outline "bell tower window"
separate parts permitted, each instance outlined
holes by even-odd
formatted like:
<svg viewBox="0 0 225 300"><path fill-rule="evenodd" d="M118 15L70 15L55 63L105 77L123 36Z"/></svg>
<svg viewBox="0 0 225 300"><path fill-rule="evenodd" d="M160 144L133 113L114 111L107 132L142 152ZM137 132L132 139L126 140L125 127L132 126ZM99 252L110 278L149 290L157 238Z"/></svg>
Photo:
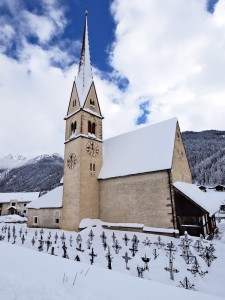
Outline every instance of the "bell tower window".
<svg viewBox="0 0 225 300"><path fill-rule="evenodd" d="M74 108L76 105L76 100L77 99L73 100L73 104L72 104Z"/></svg>
<svg viewBox="0 0 225 300"><path fill-rule="evenodd" d="M75 122L77 121L71 123L71 135L74 134L75 134L77 123Z"/></svg>
<svg viewBox="0 0 225 300"><path fill-rule="evenodd" d="M95 132L96 124L94 123L92 123L92 132L90 133L95 134Z"/></svg>
<svg viewBox="0 0 225 300"><path fill-rule="evenodd" d="M93 121L93 123L90 121L88 121L88 133L95 134L96 130L96 125Z"/></svg>

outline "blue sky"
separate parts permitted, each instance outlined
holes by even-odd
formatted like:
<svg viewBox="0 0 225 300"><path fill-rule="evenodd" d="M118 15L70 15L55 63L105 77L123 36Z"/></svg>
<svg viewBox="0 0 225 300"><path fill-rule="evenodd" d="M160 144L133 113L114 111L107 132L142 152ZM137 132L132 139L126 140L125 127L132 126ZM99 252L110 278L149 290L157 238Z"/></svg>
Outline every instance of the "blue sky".
<svg viewBox="0 0 225 300"><path fill-rule="evenodd" d="M73 80L77 72L77 64L79 59L84 23L84 12L88 9L89 38L94 77L101 107L105 116L104 127L104 134L106 138L135 128L144 124L149 124L177 116L182 130L225 129L223 124L224 106L222 102L224 98L225 40L224 36L225 24L225 0L151 0L135 1L115 0L1 0L0 5L0 103L2 112L0 138L4 145L0 151L0 155L19 152L30 155L45 152L63 152L64 126L63 120L67 107ZM17 125L15 135L15 122Z"/></svg>

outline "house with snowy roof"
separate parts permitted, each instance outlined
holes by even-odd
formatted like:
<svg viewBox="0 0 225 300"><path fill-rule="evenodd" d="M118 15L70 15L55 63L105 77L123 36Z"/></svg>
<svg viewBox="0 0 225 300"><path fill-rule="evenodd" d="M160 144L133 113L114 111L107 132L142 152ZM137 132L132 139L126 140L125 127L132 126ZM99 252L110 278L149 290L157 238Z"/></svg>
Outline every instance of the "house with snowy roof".
<svg viewBox="0 0 225 300"><path fill-rule="evenodd" d="M27 204L34 200L38 199L39 195L39 192L20 192L16 193L0 193L0 215L2 216L6 215L19 214L25 216L26 216L27 212Z"/></svg>
<svg viewBox="0 0 225 300"><path fill-rule="evenodd" d="M61 185L57 187L49 192L48 192L39 198L31 202L27 205L28 213L28 219L27 223L28 227L36 227L53 228L57 229L60 228L60 219L62 204L62 198L63 188L62 183Z"/></svg>
<svg viewBox="0 0 225 300"><path fill-rule="evenodd" d="M78 231L82 226L84 219L99 219L111 227L122 228L126 227L139 230L146 228L150 231L154 231L154 228L158 228L158 232L181 229L186 225L190 225L187 219L181 218L178 214L181 205L177 206L175 202L175 191L179 188L174 186L175 182L192 183L192 178L179 127L178 120L174 118L138 129L103 141L102 130L102 124L103 118L92 74L89 46L87 15L86 13L82 46L78 74L74 81L66 116L64 163L64 176L62 193L62 207L60 211L59 226L65 230ZM54 217L54 210L59 209L61 206L29 207L33 210L29 214L29 226L50 227L56 228L56 217L46 218L50 209ZM193 205L199 206L194 197L191 201ZM206 222L212 222L210 215ZM185 216L185 211L181 211L181 216ZM207 227L210 231L214 224ZM56 196L52 190L52 199ZM47 193L46 197L50 197L51 193ZM198 218L203 218L201 212ZM45 200L43 195L43 206Z"/></svg>

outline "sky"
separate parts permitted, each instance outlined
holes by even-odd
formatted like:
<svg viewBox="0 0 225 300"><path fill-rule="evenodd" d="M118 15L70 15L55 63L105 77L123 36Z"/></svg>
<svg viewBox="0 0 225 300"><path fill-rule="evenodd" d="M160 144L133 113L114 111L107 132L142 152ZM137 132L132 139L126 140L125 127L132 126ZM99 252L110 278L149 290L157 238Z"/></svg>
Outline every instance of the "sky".
<svg viewBox="0 0 225 300"><path fill-rule="evenodd" d="M140 1L112 0L0 0L0 7L0 136L0 156L19 153L29 157L45 153L58 153L63 155L64 149L65 116L74 78L77 74L84 24L85 9L88 9L88 21L90 50L95 84L102 112L104 116L103 131L104 138L114 136L134 129L138 127L177 117L182 131L190 130L197 131L212 129L225 130L224 118L225 110L225 0L144 0Z"/></svg>

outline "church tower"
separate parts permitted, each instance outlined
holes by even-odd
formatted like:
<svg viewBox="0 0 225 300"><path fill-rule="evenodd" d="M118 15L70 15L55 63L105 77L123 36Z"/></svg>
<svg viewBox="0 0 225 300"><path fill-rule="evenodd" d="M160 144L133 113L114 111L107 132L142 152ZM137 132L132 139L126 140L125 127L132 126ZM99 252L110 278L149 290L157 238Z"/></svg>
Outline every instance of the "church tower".
<svg viewBox="0 0 225 300"><path fill-rule="evenodd" d="M99 186L98 177L102 164L102 116L95 87L92 74L91 61L90 57L88 33L87 12L85 13L85 22L82 46L78 73L77 77L74 81L66 117L65 147L64 156L64 172L63 195L62 222L61 227L65 230L73 230L77 231L79 226L80 221L84 218L99 218Z"/></svg>

